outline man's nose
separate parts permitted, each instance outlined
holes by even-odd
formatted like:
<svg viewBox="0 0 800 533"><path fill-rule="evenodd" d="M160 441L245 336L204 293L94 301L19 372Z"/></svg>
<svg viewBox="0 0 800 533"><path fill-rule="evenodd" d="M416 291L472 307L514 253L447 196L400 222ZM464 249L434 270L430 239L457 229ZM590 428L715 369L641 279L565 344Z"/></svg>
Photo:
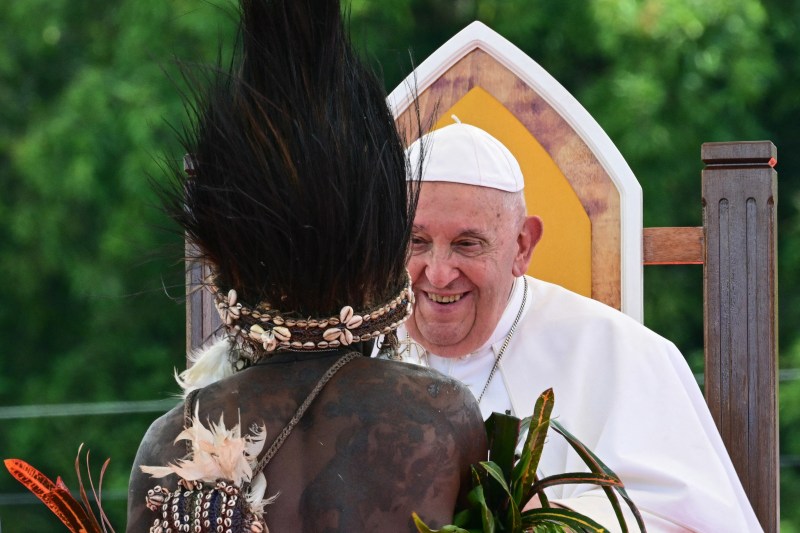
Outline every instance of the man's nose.
<svg viewBox="0 0 800 533"><path fill-rule="evenodd" d="M438 288L444 288L459 276L459 271L457 267L456 262L449 253L438 253L434 251L431 253L425 269L425 275L432 286Z"/></svg>

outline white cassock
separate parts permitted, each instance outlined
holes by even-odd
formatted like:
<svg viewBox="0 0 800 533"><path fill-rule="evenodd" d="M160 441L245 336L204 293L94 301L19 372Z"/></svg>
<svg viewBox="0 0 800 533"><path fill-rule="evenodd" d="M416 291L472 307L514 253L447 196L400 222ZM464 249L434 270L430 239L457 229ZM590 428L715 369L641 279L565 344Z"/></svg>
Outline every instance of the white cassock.
<svg viewBox="0 0 800 533"><path fill-rule="evenodd" d="M528 296L518 326L479 405L485 419L493 412L509 412L520 419L531 415L537 397L548 388L553 388L555 401L552 416L600 457L622 480L630 497L641 511L649 532L696 531L706 533L762 532L733 467L694 376L676 346L628 316L605 305L552 284L528 277ZM516 280L509 302L492 337L482 348L462 358L444 358L414 350L405 353L407 362L425 364L465 383L478 398L522 303L523 285L521 278ZM613 531L620 530L615 515L602 489L591 485L565 485L546 490L550 499L589 516ZM561 436L551 430L540 462L539 477L588 469ZM408 336L404 327L397 332L401 342ZM634 519L628 518L629 529L636 531Z"/></svg>

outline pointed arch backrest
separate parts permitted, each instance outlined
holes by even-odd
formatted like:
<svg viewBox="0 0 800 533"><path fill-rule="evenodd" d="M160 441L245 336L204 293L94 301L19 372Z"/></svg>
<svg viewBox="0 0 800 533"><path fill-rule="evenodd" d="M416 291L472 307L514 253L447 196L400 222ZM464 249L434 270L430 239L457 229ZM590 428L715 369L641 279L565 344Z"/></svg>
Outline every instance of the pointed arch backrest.
<svg viewBox="0 0 800 533"><path fill-rule="evenodd" d="M528 211L544 218L545 234L534 255L530 272L540 278L557 283L610 305L642 321L642 200L641 187L621 155L603 130L581 105L546 71L514 45L480 22L474 22L457 34L429 57L388 96L399 128L409 144L418 137L415 98L423 124L432 124L434 129L451 122L454 114L462 121L483 128L507 145L520 162L525 176ZM566 261L571 269L562 268Z"/></svg>

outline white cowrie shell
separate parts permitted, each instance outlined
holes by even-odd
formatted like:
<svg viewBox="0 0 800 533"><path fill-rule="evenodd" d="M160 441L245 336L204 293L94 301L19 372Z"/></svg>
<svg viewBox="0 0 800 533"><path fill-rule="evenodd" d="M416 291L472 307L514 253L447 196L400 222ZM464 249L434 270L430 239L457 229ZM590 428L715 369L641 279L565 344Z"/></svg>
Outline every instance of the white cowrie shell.
<svg viewBox="0 0 800 533"><path fill-rule="evenodd" d="M286 319L285 324L287 327L291 327L295 326L296 322L295 320L291 319Z"/></svg>
<svg viewBox="0 0 800 533"><path fill-rule="evenodd" d="M314 342L308 341L302 344L303 348L308 349L314 349L316 346Z"/></svg>
<svg viewBox="0 0 800 533"><path fill-rule="evenodd" d="M328 347L328 342L326 341L321 341L317 343L317 347L321 349L324 349Z"/></svg>
<svg viewBox="0 0 800 533"><path fill-rule="evenodd" d="M342 323L347 323L353 316L354 311L352 307L348 305L343 307L340 312L339 318Z"/></svg>
<svg viewBox="0 0 800 533"><path fill-rule="evenodd" d="M302 343L299 341L295 341L291 343L291 346L294 348L299 349L303 347L303 343Z"/></svg>
<svg viewBox="0 0 800 533"><path fill-rule="evenodd" d="M298 328L299 327L301 328L305 328L308 326L308 322L305 320L298 320L296 324Z"/></svg>
<svg viewBox="0 0 800 533"><path fill-rule="evenodd" d="M328 347L331 348L335 348L341 345L340 341L336 340L328 342Z"/></svg>
<svg viewBox="0 0 800 533"><path fill-rule="evenodd" d="M357 328L362 324L363 320L363 318L359 315L353 315L350 319L346 321L346 327L349 329L353 329Z"/></svg>
<svg viewBox="0 0 800 533"><path fill-rule="evenodd" d="M323 338L327 341L333 341L339 339L341 334L341 330L337 328L331 328L323 332Z"/></svg>
<svg viewBox="0 0 800 533"><path fill-rule="evenodd" d="M351 331L347 329L346 329L342 331L343 335L341 341L344 346L351 344L353 341L353 335Z"/></svg>
<svg viewBox="0 0 800 533"><path fill-rule="evenodd" d="M234 289L230 289L228 293L228 304L229 306L233 306L236 304L237 300L237 293Z"/></svg>
<svg viewBox="0 0 800 533"><path fill-rule="evenodd" d="M287 327L279 326L272 329L274 335L278 340L283 341L288 341L291 337L291 333Z"/></svg>
<svg viewBox="0 0 800 533"><path fill-rule="evenodd" d="M278 316L276 316L273 321L274 324L279 326L284 324L284 322L282 318Z"/></svg>

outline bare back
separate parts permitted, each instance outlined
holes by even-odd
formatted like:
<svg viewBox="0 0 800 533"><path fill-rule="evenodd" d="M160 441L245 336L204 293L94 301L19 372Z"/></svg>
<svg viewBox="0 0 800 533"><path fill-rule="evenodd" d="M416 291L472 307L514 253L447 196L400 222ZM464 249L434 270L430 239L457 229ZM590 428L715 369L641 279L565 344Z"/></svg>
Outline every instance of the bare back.
<svg viewBox="0 0 800 533"><path fill-rule="evenodd" d="M486 458L484 426L475 399L465 386L434 371L402 363L358 357L340 370L315 400L266 469L267 497L280 493L276 502L266 508L265 520L272 531L415 531L410 514L415 511L430 525L437 527L450 522L457 501L468 488L469 465ZM332 356L308 360L287 353L203 389L198 396L201 421L217 421L222 412L229 428L240 420L243 430L254 424L266 424L268 447L336 357ZM164 465L186 454L184 443L171 444L184 425L182 405L156 420L148 431L136 456L129 491L128 531L147 531L156 515L144 506L146 492L156 484L175 485L176 479L155 480L140 472L139 465Z"/></svg>

